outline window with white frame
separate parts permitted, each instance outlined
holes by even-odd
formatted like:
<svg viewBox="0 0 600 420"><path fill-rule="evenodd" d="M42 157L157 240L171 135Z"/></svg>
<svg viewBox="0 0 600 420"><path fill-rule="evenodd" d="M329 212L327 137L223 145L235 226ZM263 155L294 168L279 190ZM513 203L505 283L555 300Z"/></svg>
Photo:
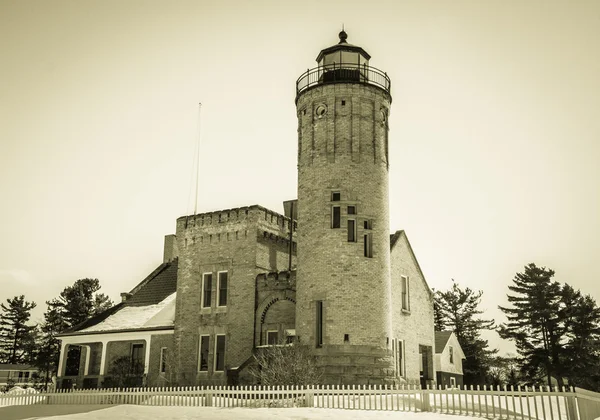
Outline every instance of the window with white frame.
<svg viewBox="0 0 600 420"><path fill-rule="evenodd" d="M215 346L215 354L214 371L224 371L225 349L225 335L216 335Z"/></svg>
<svg viewBox="0 0 600 420"><path fill-rule="evenodd" d="M456 386L456 378L454 377L450 377L450 386L453 388L457 387Z"/></svg>
<svg viewBox="0 0 600 420"><path fill-rule="evenodd" d="M202 308L210 308L212 303L212 273L204 273L202 277Z"/></svg>
<svg viewBox="0 0 600 420"><path fill-rule="evenodd" d="M166 372L167 358L167 347L162 347L160 351L160 360L159 371L160 373L164 373Z"/></svg>
<svg viewBox="0 0 600 420"><path fill-rule="evenodd" d="M218 273L218 297L217 295L218 306L227 306L228 284L228 271L222 271Z"/></svg>
<svg viewBox="0 0 600 420"><path fill-rule="evenodd" d="M410 311L410 300L409 291L409 278L406 276L401 276L401 296L402 310Z"/></svg>
<svg viewBox="0 0 600 420"><path fill-rule="evenodd" d="M276 330L270 330L272 331L267 331L267 344L270 346L277 345L278 343L278 331Z"/></svg>
<svg viewBox="0 0 600 420"><path fill-rule="evenodd" d="M198 369L200 372L204 371L208 371L209 344L210 340L210 335L201 335L199 342L199 354Z"/></svg>

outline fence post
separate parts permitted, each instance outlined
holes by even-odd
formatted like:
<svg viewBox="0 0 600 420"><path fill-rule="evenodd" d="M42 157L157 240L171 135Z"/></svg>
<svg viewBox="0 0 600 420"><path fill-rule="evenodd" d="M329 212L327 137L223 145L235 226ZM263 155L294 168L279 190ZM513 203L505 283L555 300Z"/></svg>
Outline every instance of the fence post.
<svg viewBox="0 0 600 420"><path fill-rule="evenodd" d="M204 406L213 406L213 396L212 391L213 387L207 387L206 390L206 392L204 396L205 400L204 402Z"/></svg>
<svg viewBox="0 0 600 420"><path fill-rule="evenodd" d="M427 412L431 411L430 408L429 394L430 384L427 384L427 387L422 389L421 391L422 405L422 412Z"/></svg>
<svg viewBox="0 0 600 420"><path fill-rule="evenodd" d="M305 397L305 406L308 407L313 407L314 405L314 394L312 389L312 385L309 385L306 390Z"/></svg>
<svg viewBox="0 0 600 420"><path fill-rule="evenodd" d="M567 408L567 412L568 420L577 420L578 418L577 412L576 409L576 391L575 393L576 389L571 387L570 392L571 390L570 395L566 396L565 397ZM565 392L564 386L563 388L563 392Z"/></svg>

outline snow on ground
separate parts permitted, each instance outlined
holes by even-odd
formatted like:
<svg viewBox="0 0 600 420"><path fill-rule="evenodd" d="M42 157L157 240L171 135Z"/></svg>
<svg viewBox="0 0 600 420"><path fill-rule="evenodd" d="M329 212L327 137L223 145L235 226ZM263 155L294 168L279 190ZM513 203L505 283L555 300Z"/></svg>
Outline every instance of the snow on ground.
<svg viewBox="0 0 600 420"><path fill-rule="evenodd" d="M57 420L145 420L150 418L154 420L190 420L194 419L221 420L326 420L337 420L341 418L345 420L367 420L371 419L394 420L451 420L451 416L434 413L424 413L354 410L349 410L318 408L228 408L202 407L156 407L125 405L120 405L105 409L90 412L48 417L35 417L36 420L48 419ZM461 420L477 419L475 417L461 416Z"/></svg>

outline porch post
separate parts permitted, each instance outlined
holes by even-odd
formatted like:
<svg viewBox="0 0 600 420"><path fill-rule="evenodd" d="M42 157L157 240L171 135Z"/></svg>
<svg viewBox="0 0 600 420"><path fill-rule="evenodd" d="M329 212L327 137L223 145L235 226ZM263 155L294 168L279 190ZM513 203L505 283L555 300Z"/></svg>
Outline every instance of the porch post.
<svg viewBox="0 0 600 420"><path fill-rule="evenodd" d="M65 355L68 350L68 345L64 340L61 340L61 346L59 358L59 362L57 372L57 376L60 377L64 376L65 367L64 365L65 359Z"/></svg>
<svg viewBox="0 0 600 420"><path fill-rule="evenodd" d="M82 348L85 348L86 352L84 366L84 376L87 376L89 373L90 356L91 352L91 347L88 345L81 345Z"/></svg>
<svg viewBox="0 0 600 420"><path fill-rule="evenodd" d="M101 341L102 347L101 355L100 368L100 374L101 376L105 375L106 361L107 347L108 341L106 340Z"/></svg>
<svg viewBox="0 0 600 420"><path fill-rule="evenodd" d="M149 367L150 349L150 345L151 337L150 334L145 340L146 344L145 349L144 368L144 374L148 375Z"/></svg>

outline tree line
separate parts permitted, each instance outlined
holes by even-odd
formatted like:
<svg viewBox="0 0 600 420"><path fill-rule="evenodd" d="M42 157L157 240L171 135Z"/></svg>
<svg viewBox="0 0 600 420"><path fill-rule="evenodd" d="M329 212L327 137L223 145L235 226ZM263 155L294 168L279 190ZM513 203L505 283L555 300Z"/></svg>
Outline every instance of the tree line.
<svg viewBox="0 0 600 420"><path fill-rule="evenodd" d="M493 320L482 319L480 307L482 292L460 287L455 281L448 291L434 291L434 318L436 331L454 331L466 357L463 363L464 383L468 385L500 384L521 385L576 386L600 392L600 309L592 297L581 293L568 284L561 284L553 279L553 270L530 263L514 277L507 296L509 305L498 307L506 315L507 321L499 325ZM487 340L483 340L480 333L485 330L497 331L501 338L514 341L518 355L499 357L495 349L490 349Z"/></svg>
<svg viewBox="0 0 600 420"><path fill-rule="evenodd" d="M0 304L0 363L7 364L24 364L36 367L42 376L38 380L46 386L57 371L60 352L60 340L55 336L72 328L93 316L113 306L112 302L107 295L99 292L101 286L98 279L83 278L78 280L71 286L65 287L58 297L46 302L47 307L41 323L30 325L31 311L37 306L35 302L27 302L24 295L16 296Z"/></svg>

